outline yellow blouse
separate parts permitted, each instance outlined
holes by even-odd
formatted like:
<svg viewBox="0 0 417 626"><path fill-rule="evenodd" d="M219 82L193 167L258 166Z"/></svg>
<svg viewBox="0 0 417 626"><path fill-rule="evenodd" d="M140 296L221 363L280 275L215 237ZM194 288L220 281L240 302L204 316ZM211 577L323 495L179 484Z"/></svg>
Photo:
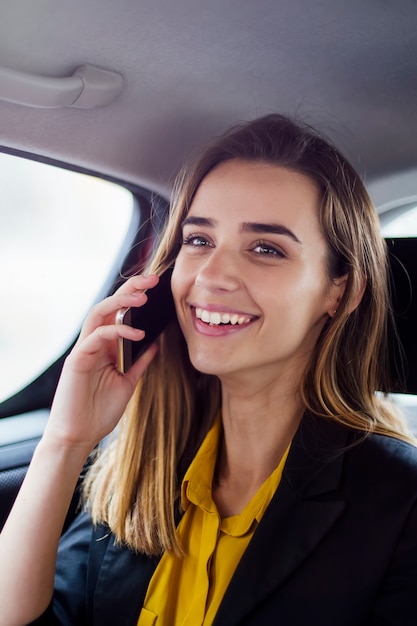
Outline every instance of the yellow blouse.
<svg viewBox="0 0 417 626"><path fill-rule="evenodd" d="M171 553L165 553L155 571L148 588L143 607L139 617L138 626L207 626L212 624L222 599L240 559L253 535L258 524L279 484L290 445L277 467L242 511L237 515L221 519L212 498L212 484L221 429L219 418L208 433L187 472L182 483L182 505L185 512L177 530L186 556L182 559Z"/></svg>

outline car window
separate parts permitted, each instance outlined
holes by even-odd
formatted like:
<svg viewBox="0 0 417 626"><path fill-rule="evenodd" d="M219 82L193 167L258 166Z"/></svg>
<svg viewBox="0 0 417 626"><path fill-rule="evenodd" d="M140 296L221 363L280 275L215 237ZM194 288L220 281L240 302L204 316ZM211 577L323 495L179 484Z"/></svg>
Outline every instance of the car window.
<svg viewBox="0 0 417 626"><path fill-rule="evenodd" d="M0 291L1 295L0 326L0 402L10 396L28 383L64 352L74 339L86 312L100 293L109 276L117 274L120 264L120 252L138 214L133 194L122 186L92 176L8 154L0 154Z"/></svg>
<svg viewBox="0 0 417 626"><path fill-rule="evenodd" d="M417 201L413 201L390 209L380 215L381 229L384 237L417 237ZM414 433L417 433L417 396L410 394L392 394L392 398L396 404L398 404L403 412L406 416Z"/></svg>

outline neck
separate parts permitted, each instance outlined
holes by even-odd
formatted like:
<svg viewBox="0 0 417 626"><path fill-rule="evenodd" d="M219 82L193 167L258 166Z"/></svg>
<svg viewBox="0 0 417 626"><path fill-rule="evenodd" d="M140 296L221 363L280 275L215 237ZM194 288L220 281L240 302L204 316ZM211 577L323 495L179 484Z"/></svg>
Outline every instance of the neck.
<svg viewBox="0 0 417 626"><path fill-rule="evenodd" d="M293 438L301 420L304 410L300 395L288 386L288 381L279 381L275 380L270 384L266 383L245 385L241 388L222 383L222 412L224 432L218 463L218 480L229 484L236 483L258 486L268 477L278 464L288 446Z"/></svg>

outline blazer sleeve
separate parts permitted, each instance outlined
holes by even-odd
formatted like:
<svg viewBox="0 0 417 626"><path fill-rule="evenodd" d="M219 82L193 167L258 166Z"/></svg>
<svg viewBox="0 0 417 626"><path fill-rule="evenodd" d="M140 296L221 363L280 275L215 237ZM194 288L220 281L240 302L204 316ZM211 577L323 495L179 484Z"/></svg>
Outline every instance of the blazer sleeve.
<svg viewBox="0 0 417 626"><path fill-rule="evenodd" d="M399 538L388 569L376 599L369 619L366 623L367 626L415 626L417 622L417 502L415 502L406 520Z"/></svg>

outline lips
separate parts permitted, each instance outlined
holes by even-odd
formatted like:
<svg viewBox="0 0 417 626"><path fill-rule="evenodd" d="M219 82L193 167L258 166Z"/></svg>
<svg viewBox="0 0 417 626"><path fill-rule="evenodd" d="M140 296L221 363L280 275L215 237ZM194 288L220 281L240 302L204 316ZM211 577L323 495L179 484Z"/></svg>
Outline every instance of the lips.
<svg viewBox="0 0 417 626"><path fill-rule="evenodd" d="M235 325L242 326L248 324L254 319L254 316L249 316L234 312L211 311L196 306L195 311L196 318L211 326L223 326L228 325L237 326Z"/></svg>

